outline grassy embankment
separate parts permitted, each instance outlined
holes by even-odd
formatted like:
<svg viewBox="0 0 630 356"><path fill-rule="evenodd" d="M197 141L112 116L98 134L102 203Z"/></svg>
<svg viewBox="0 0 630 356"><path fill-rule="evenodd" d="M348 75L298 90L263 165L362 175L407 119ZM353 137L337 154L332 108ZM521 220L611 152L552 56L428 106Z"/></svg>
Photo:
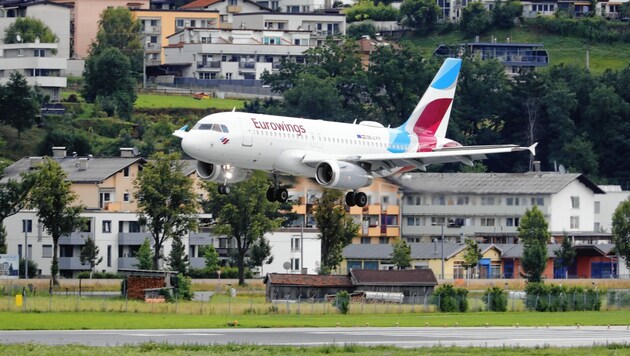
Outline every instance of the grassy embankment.
<svg viewBox="0 0 630 356"><path fill-rule="evenodd" d="M480 37L480 42L491 42L491 37L495 37L497 41L505 43L509 37L511 43L542 43L549 54L549 65L557 65L561 63L583 67L585 66L587 48L590 52L590 70L596 74L601 74L607 69L621 70L630 64L630 45L618 43L612 44L604 44L600 43L590 44L584 39L531 32L520 29L512 30L494 31L493 33ZM431 55L436 48L441 44L451 45L474 41L474 39L464 37L458 30L446 35L433 35L425 37L413 37L409 39L421 47L427 56Z"/></svg>

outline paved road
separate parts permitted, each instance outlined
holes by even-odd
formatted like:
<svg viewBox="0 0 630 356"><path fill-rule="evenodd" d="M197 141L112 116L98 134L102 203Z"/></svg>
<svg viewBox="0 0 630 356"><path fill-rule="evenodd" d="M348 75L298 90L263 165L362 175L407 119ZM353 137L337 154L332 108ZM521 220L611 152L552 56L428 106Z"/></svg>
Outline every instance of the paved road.
<svg viewBox="0 0 630 356"><path fill-rule="evenodd" d="M0 343L24 343L28 342L53 345L72 344L99 346L109 346L146 343L147 342L166 342L172 344L225 344L230 343L247 344L284 345L306 346L355 344L360 345L390 345L402 347L449 346L484 346L491 347L512 346L531 347L547 345L557 347L582 346L611 343L630 343L630 330L625 326L614 326L609 329L605 327L561 327L539 328L524 327L456 328L436 328L432 327L416 328L401 327L397 328L364 327L348 328L294 328L272 329L220 329L156 330L82 330L60 331L0 331Z"/></svg>

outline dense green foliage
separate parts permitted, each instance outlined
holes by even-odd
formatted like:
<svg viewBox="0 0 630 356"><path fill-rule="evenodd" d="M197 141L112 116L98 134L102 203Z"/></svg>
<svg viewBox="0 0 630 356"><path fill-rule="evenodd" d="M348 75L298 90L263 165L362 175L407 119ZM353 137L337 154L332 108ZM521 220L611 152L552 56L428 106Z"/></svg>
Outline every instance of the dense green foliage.
<svg viewBox="0 0 630 356"><path fill-rule="evenodd" d="M341 314L346 314L349 312L350 306L350 296L348 292L344 290L345 291L340 291L336 293L333 303L333 304L338 310Z"/></svg>
<svg viewBox="0 0 630 356"><path fill-rule="evenodd" d="M480 35L485 33L492 28L492 18L490 13L486 10L481 2L472 2L462 10L462 15L460 23L460 30L469 36Z"/></svg>
<svg viewBox="0 0 630 356"><path fill-rule="evenodd" d="M586 39L592 43L610 43L619 42L630 43L630 32L627 31L628 24L623 22L606 20L605 18L599 16L575 19L568 16L547 17L546 16L539 16L528 19L525 23L529 29L546 33L557 34L564 36L572 36Z"/></svg>
<svg viewBox="0 0 630 356"><path fill-rule="evenodd" d="M390 5L386 5L379 1L377 5L371 0L359 0L359 2L345 11L346 19L347 23L366 20L381 21L396 21L399 16L399 11Z"/></svg>
<svg viewBox="0 0 630 356"><path fill-rule="evenodd" d="M478 245L477 241L474 239L466 239L466 246L464 254L464 262L462 266L466 271L467 275L469 274L469 270L474 268L478 265L479 261L482 257L481 249Z"/></svg>
<svg viewBox="0 0 630 356"><path fill-rule="evenodd" d="M630 267L630 200L625 200L618 206L613 214L612 223L612 239L615 246L615 250L618 255L625 257L626 266Z"/></svg>
<svg viewBox="0 0 630 356"><path fill-rule="evenodd" d="M94 239L88 236L85 243L82 247L80 253L80 260L82 264L88 264L90 267L90 273L93 273L96 266L97 265L102 262L103 258L101 255L99 258L99 247L95 243Z"/></svg>
<svg viewBox="0 0 630 356"><path fill-rule="evenodd" d="M491 311L503 312L507 311L508 294L506 290L500 287L491 287L486 290L483 295L483 301L486 306L486 310Z"/></svg>
<svg viewBox="0 0 630 356"><path fill-rule="evenodd" d="M377 30L373 22L369 21L365 21L349 25L347 29L347 37L354 39L359 39L364 36L374 37L378 31Z"/></svg>
<svg viewBox="0 0 630 356"><path fill-rule="evenodd" d="M153 269L153 253L151 249L151 245L149 240L150 239L146 238L143 243L138 250L134 257L137 259L137 263L133 266L141 270L149 270Z"/></svg>
<svg viewBox="0 0 630 356"><path fill-rule="evenodd" d="M456 288L450 284L443 284L436 288L433 293L433 301L432 301L440 312L466 312L468 309L468 304L467 295L469 291L463 288Z"/></svg>
<svg viewBox="0 0 630 356"><path fill-rule="evenodd" d="M400 240L393 244L392 247L391 260L394 265L399 269L405 269L411 266L411 248L404 239L400 239Z"/></svg>
<svg viewBox="0 0 630 356"><path fill-rule="evenodd" d="M360 227L345 210L344 199L344 193L338 190L330 189L325 189L314 208L313 215L319 229L318 236L321 242L320 253L321 261L319 274L328 274L342 262L342 252L344 247L351 243L352 239L357 233Z"/></svg>
<svg viewBox="0 0 630 356"><path fill-rule="evenodd" d="M279 204L275 202L269 202L266 197L266 192L269 186L267 178L255 175L252 178L232 185L230 194L218 194L217 184L209 181L204 184L209 194L208 199L203 203L205 212L212 213L217 223L213 226L214 233L227 236L233 238L236 244L236 262L239 274L239 285L245 285L245 277L246 257L253 245L267 233L279 227L283 219L278 210Z"/></svg>
<svg viewBox="0 0 630 356"><path fill-rule="evenodd" d="M32 127L35 123L39 114L41 98L35 89L28 84L24 75L17 71L12 71L8 82L4 85L0 84L0 108L2 112L0 119L0 123L9 125L17 130L18 136L18 143L19 145L20 136L23 131Z"/></svg>
<svg viewBox="0 0 630 356"><path fill-rule="evenodd" d="M184 163L180 161L180 156L176 154L165 154L159 153L152 156L151 160L146 163L134 182L134 194L138 207L139 224L146 226L151 235L153 244L153 269L157 270L159 266L160 252L166 240L180 238L196 227L197 201L197 196L194 191L192 179L184 173ZM183 263L177 263L176 268L180 269L186 263L180 260Z"/></svg>
<svg viewBox="0 0 630 356"><path fill-rule="evenodd" d="M183 242L180 236L174 236L173 239L170 252L167 260L168 266L170 270L175 271L181 274L185 274L188 272L189 264L189 258L186 252L186 246Z"/></svg>
<svg viewBox="0 0 630 356"><path fill-rule="evenodd" d="M541 211L535 205L531 210L527 209L520 221L518 228L518 237L524 246L521 261L521 265L528 282L540 282L548 260L547 251L547 246L551 236L548 230L548 225Z"/></svg>
<svg viewBox="0 0 630 356"><path fill-rule="evenodd" d="M51 272L53 284L58 284L57 277L59 271L58 264L58 246L59 238L63 235L69 234L82 224L83 220L80 216L85 206L76 203L78 196L71 188L71 182L67 179L67 175L58 162L52 159L46 158L35 173L35 182L30 191L29 200L29 207L37 211L37 216L39 221L48 235L52 236L53 246L53 256L51 266Z"/></svg>
<svg viewBox="0 0 630 356"><path fill-rule="evenodd" d="M174 291L176 298L189 301L193 299L194 295L192 291L192 281L190 277L185 276L180 272L176 277L176 282L174 286Z"/></svg>
<svg viewBox="0 0 630 356"><path fill-rule="evenodd" d="M559 250L553 251L556 257L553 264L561 266L566 269L573 265L577 255L576 249L572 244L569 237L565 232L561 246ZM568 269L567 272L568 275Z"/></svg>
<svg viewBox="0 0 630 356"><path fill-rule="evenodd" d="M24 43L35 43L38 39L40 43L54 43L58 42L58 38L56 34L52 32L52 30L39 19L28 17L18 17L10 25L6 27L3 41L5 44Z"/></svg>
<svg viewBox="0 0 630 356"><path fill-rule="evenodd" d="M402 24L413 29L420 34L428 34L435 30L438 17L442 10L438 6L435 1L427 0L405 0L400 7L400 15L402 19Z"/></svg>
<svg viewBox="0 0 630 356"><path fill-rule="evenodd" d="M526 306L529 310L554 312L559 311L584 311L586 310L599 311L601 307L603 295L596 288L586 288L579 286L572 286L570 287L559 285L540 283L527 283L525 290L527 294L526 299Z"/></svg>

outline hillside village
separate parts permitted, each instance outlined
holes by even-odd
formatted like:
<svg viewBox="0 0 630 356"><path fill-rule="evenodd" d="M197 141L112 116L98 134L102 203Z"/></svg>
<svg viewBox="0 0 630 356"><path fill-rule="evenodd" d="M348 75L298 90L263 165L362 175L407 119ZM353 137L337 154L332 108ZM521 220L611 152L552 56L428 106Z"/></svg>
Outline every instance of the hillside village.
<svg viewBox="0 0 630 356"><path fill-rule="evenodd" d="M483 279L521 279L520 261L523 251L516 232L525 210L537 207L545 215L551 235L544 278L630 278L626 261L615 253L611 235L613 212L630 194L619 185L597 185L582 173L568 173L562 169L544 171L535 163L530 171L522 173L409 173L390 179L376 179L372 185L361 190L368 194L368 206L347 208L348 215L362 228L343 252L343 262L332 274L347 275L352 269L387 270L396 268L391 260L392 244L403 239L411 248L412 269L430 269L441 280L465 279L464 257L467 239L478 241L483 256L471 277ZM81 77L90 45L98 30L98 16L106 7L127 7L142 24L143 86L209 87L222 92L237 92L246 97L265 97L272 93L261 81L262 73L278 71L283 60L304 62L303 51L322 45L329 36L346 36L349 26L341 7L329 1L283 0L276 1L224 0L196 0L176 8L176 0L28 1L0 1L0 34L18 17L37 17L53 30L60 40L56 43L22 43L0 44L0 80L5 83L11 71L22 71L30 84L39 86L55 102L60 100L70 77ZM60 239L60 276L70 278L89 268L78 257L88 237L95 241L104 257L95 270L110 273L136 268L136 253L149 234L139 222L133 191L133 180L148 158L129 147L120 147L119 157L77 156L63 147L51 147L52 157L60 163L85 209L82 215L88 222L82 229ZM257 273L315 274L320 271L320 243L313 215L314 204L323 192L320 186L309 180L298 180L288 191L296 220L266 236L272 248L273 262L261 266ZM8 255L25 256L37 263L39 276L49 276L53 244L38 222L35 211L24 210L6 219ZM469 42L470 49L502 61L508 74L516 75L526 68L546 67L550 60L542 45L489 42ZM227 264L235 246L232 240L210 232L211 215L199 213L199 229L184 237L191 268L200 269L205 266L204 247L212 245ZM559 8L567 8L578 17L590 13L615 20L621 19L621 2L596 2L567 1L523 2L523 17L550 16ZM42 157L25 157L6 168L0 184L36 168ZM567 267L554 263L562 239L570 239L578 251L574 264ZM463 5L458 1L439 1L443 21L459 22ZM368 55L382 39L363 37L360 50ZM375 23L380 31L393 33L405 29L395 22ZM186 175L199 182L195 161L185 159ZM451 56L453 48L440 47L435 50ZM492 8L494 1L482 1L486 8ZM198 187L197 194L202 198L208 194ZM168 255L171 245L167 243L163 255Z"/></svg>

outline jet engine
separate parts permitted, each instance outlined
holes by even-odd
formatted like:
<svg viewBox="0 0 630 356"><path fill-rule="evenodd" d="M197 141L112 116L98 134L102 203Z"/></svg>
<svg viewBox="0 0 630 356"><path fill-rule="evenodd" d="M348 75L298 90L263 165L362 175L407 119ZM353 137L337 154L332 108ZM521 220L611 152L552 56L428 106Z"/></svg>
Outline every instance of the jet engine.
<svg viewBox="0 0 630 356"><path fill-rule="evenodd" d="M200 178L220 183L234 183L246 180L250 178L252 174L251 170L230 166L223 166L201 161L197 161L197 173Z"/></svg>
<svg viewBox="0 0 630 356"><path fill-rule="evenodd" d="M371 185L373 177L372 174L365 169L353 163L328 160L319 163L316 168L316 179L319 184L326 187L342 189L356 189Z"/></svg>

